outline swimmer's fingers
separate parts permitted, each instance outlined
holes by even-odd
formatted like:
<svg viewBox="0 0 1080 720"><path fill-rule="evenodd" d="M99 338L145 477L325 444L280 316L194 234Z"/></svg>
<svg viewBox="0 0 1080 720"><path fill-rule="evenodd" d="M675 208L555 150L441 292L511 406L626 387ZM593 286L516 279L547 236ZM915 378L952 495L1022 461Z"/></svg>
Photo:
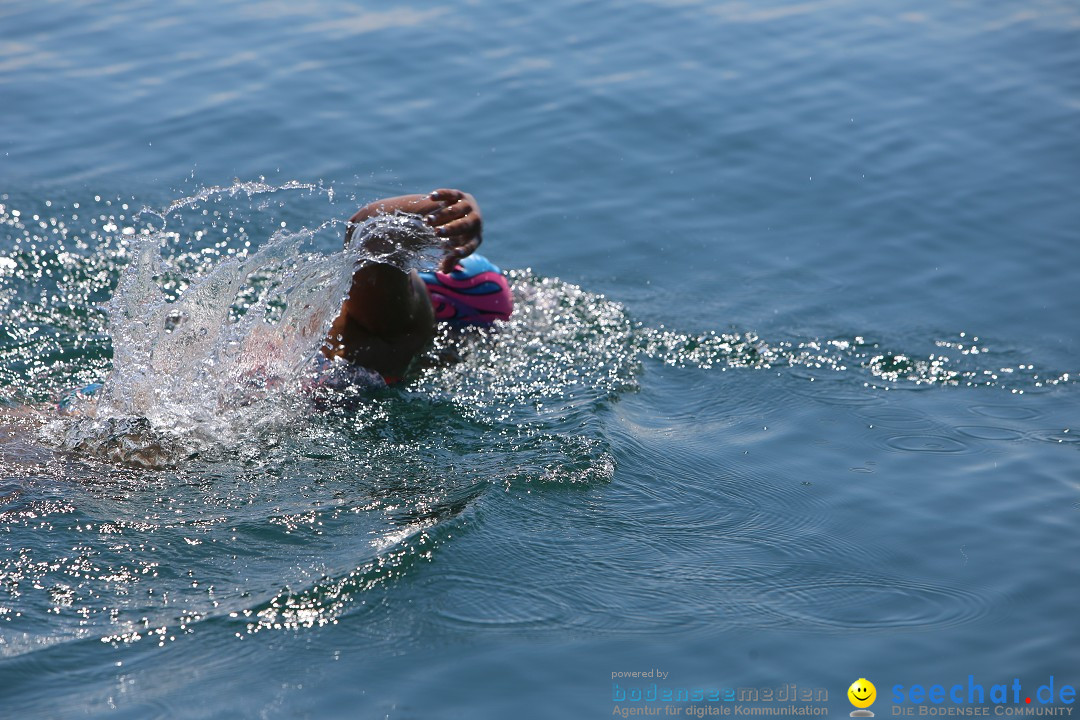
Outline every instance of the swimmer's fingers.
<svg viewBox="0 0 1080 720"><path fill-rule="evenodd" d="M466 202L462 201L443 207L436 211L431 213L426 217L426 221L432 226L437 228L450 222L467 216L473 213L474 209Z"/></svg>
<svg viewBox="0 0 1080 720"><path fill-rule="evenodd" d="M436 234L447 239L449 245L463 245L471 240L482 236L482 219L473 213L466 216L435 228Z"/></svg>
<svg viewBox="0 0 1080 720"><path fill-rule="evenodd" d="M470 254L482 243L482 227L480 222L470 216L441 227L436 230L437 234L445 238L443 245L447 252L454 252L467 249L460 257Z"/></svg>
<svg viewBox="0 0 1080 720"><path fill-rule="evenodd" d="M481 235L477 235L463 245L453 247L448 250L440 265L440 271L444 273L451 273L459 260L470 255L480 246L482 239Z"/></svg>
<svg viewBox="0 0 1080 720"><path fill-rule="evenodd" d="M482 224L482 214L478 204L472 195L459 190L445 188L434 191L429 197L443 206L426 216L428 223L437 228L441 227L460 219L471 216ZM448 234L457 234L458 230L453 230Z"/></svg>
<svg viewBox="0 0 1080 720"><path fill-rule="evenodd" d="M438 235L446 238L459 239L463 242L482 234L483 222L482 214L476 201L470 194L454 190L440 190L432 194L432 199L438 195L445 206L429 214L425 219L435 230Z"/></svg>
<svg viewBox="0 0 1080 720"><path fill-rule="evenodd" d="M445 202L449 204L470 196L466 193L460 190L447 188L441 188L432 192L429 197L433 200Z"/></svg>

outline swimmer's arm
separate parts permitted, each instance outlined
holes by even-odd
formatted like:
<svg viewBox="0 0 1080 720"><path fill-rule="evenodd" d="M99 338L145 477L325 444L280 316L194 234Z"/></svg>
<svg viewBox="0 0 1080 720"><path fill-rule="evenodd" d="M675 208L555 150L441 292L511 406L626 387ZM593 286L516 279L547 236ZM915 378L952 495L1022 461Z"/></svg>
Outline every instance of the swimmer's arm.
<svg viewBox="0 0 1080 720"><path fill-rule="evenodd" d="M351 241L356 226L369 218L384 214L392 214L398 212L426 215L438 209L438 203L428 195L413 194L394 197L377 200L361 208L349 219L345 235L345 244L348 245Z"/></svg>
<svg viewBox="0 0 1080 720"><path fill-rule="evenodd" d="M345 237L346 245L351 241L355 228L361 222L377 215L401 212L421 215L440 237L445 238L445 255L440 265L440 271L450 272L458 260L473 253L482 242L483 219L478 203L471 194L455 189L443 188L426 195L406 195L378 200L363 207L349 219Z"/></svg>

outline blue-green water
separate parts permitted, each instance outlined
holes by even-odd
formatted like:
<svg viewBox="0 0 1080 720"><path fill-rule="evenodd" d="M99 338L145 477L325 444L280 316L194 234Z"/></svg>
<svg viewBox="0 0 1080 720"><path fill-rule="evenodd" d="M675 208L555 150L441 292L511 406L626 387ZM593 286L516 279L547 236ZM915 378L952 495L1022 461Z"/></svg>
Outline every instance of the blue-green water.
<svg viewBox="0 0 1080 720"><path fill-rule="evenodd" d="M330 2L135 2L6 3L0 7L0 531L0 707L13 717L133 717L591 718L649 704L616 700L622 686L827 688L829 715L847 716L846 687L862 676L878 685L877 716L893 714L892 686L968 683L1080 684L1078 401L1080 218L1080 10L1072 3L697 2L420 4L388 7ZM306 278L333 278L344 218L373 198L443 186L474 192L486 213L485 254L512 272L518 315L496 333L450 338L466 359L427 370L402 389L342 396L329 412L286 388L238 403L226 371L206 370L207 348L150 326L138 336L137 311L223 276L241 280L238 298L280 320ZM142 336L156 372L122 374L137 391L113 399L136 414L111 426L54 414L50 402L70 388L111 377L114 347L138 348ZM106 306L133 260L161 256L160 297L121 290L134 318L107 320ZM174 378L187 382L181 403L160 403L152 391ZM228 332L243 319L206 316L197 327ZM725 703L671 703L684 716ZM611 678L658 667L666 680ZM231 268L254 257L263 262L251 276Z"/></svg>

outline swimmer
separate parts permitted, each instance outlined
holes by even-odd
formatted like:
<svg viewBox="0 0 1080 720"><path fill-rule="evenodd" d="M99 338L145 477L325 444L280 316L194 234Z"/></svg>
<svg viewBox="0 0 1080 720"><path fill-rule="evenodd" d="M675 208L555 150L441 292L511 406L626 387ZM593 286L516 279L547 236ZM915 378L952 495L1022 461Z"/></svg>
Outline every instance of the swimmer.
<svg viewBox="0 0 1080 720"><path fill-rule="evenodd" d="M483 218L474 196L458 189L439 189L428 195L407 195L374 201L349 218L344 243L349 244L359 223L379 215L404 214L419 215L443 241L443 256L437 271L425 273L403 269L392 262L394 251L417 248L396 248L391 240L376 233L365 238L366 249L381 260L364 261L354 272L350 290L321 350L327 359L339 359L378 373L390 384L403 378L412 363L434 338L437 320L470 323L489 323L494 319L508 319L513 307L509 288L500 270L479 255L472 255L482 242Z"/></svg>
<svg viewBox="0 0 1080 720"><path fill-rule="evenodd" d="M344 242L348 246L361 222L382 215L408 214L422 219L442 241L443 254L437 270L423 273L404 268L403 258L422 247L401 247L398 243L429 243L421 234L401 233L365 228L363 240L369 256L355 269L348 294L322 345L318 379L312 387L340 384L377 385L397 383L406 375L414 359L426 349L434 337L437 321L455 324L489 324L496 319L508 319L514 307L510 289L500 269L475 252L482 242L483 218L474 196L457 189L439 189L428 195L408 195L377 200L361 208L348 221ZM64 414L78 407L90 415L103 383L94 383L71 391L55 405ZM255 334L247 342L253 346L263 342L273 345L273 337ZM275 379L263 377L256 385L271 388ZM256 359L266 352L250 346L249 355ZM247 368L257 375L258 368Z"/></svg>

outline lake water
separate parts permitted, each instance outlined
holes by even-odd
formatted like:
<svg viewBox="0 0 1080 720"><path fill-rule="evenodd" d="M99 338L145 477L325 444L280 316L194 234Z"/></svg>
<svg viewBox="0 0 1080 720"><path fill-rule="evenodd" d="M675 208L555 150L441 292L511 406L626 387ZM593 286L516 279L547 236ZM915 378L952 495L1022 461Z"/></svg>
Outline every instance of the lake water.
<svg viewBox="0 0 1080 720"><path fill-rule="evenodd" d="M649 690L799 687L828 697L802 706L846 717L849 685L860 677L877 684L877 716L920 707L911 686L1022 683L1020 696L987 710L1073 710L1062 687L1080 685L1080 625L1076 619L1080 522L1080 237L1080 7L1063 0L1018 3L683 1L413 3L72 1L0 4L0 604L0 706L13 717L603 718L638 709L692 717L739 706L774 710L782 701L650 700ZM342 220L369 200L454 186L475 193L486 214L485 254L510 272L518 312L495 332L444 338L465 360L427 369L398 390L344 391L321 401L296 390L306 338L290 310L340 298ZM237 395L257 319L278 349L262 357L293 384ZM50 409L70 389L103 380L115 416L108 422ZM173 302L191 302L191 334L166 332ZM1053 702L1036 693L1053 678Z"/></svg>

